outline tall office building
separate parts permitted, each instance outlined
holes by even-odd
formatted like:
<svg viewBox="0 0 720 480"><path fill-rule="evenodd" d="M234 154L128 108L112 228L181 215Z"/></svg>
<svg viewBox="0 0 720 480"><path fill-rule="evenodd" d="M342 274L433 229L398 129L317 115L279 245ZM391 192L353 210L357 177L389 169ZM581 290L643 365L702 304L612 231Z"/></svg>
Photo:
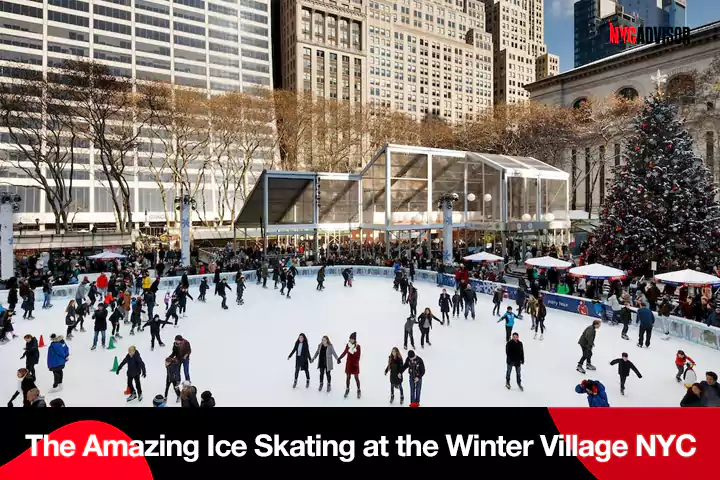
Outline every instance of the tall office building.
<svg viewBox="0 0 720 480"><path fill-rule="evenodd" d="M550 53L546 53L536 58L536 81L559 74L559 57Z"/></svg>
<svg viewBox="0 0 720 480"><path fill-rule="evenodd" d="M522 86L536 81L536 61L548 51L544 42L543 17L543 0L484 0L488 17L486 24L487 31L491 32L494 48L494 71L493 84L494 100L496 104L521 102L529 99L529 93Z"/></svg>
<svg viewBox="0 0 720 480"><path fill-rule="evenodd" d="M258 86L272 88L269 0L92 0L49 0L42 2L27 0L2 0L0 6L0 83L17 74L19 68L45 72L69 59L88 59L106 64L115 75L141 80L158 80L214 92L251 89ZM77 153L73 185L77 223L114 223L112 200L101 181L92 149L84 148ZM12 188L22 194L21 211L38 219L40 223L54 223L54 218L46 204L44 192L32 187L36 182L20 169L13 167L19 155L8 142L8 134L0 128L0 148L8 152L0 157L0 180L4 183L11 179ZM165 210L157 186L145 168L135 166L131 174L131 202L137 219L147 211L151 217L163 215ZM214 178L209 181L207 207L212 213L215 203ZM168 193L170 211L175 193ZM138 166L143 164L143 153L139 152Z"/></svg>
<svg viewBox="0 0 720 480"><path fill-rule="evenodd" d="M639 16L643 21L644 25L652 27L670 26L675 27L687 27L686 12L686 0L617 0L617 3L623 7L628 14Z"/></svg>
<svg viewBox="0 0 720 480"><path fill-rule="evenodd" d="M630 14L618 3L614 0L578 0L574 5L574 64L576 68L621 52L635 46L631 43L627 42L610 43L610 24L614 27L634 27L638 28L643 25L643 19L636 14Z"/></svg>

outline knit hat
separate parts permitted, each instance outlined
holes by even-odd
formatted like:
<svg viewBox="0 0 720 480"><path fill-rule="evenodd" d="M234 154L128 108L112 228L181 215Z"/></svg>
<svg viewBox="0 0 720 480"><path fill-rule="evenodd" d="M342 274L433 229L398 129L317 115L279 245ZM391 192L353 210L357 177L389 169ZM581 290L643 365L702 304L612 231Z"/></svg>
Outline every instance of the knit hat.
<svg viewBox="0 0 720 480"><path fill-rule="evenodd" d="M183 339L182 335L176 335L175 339L173 340L178 341L182 341Z"/></svg>
<svg viewBox="0 0 720 480"><path fill-rule="evenodd" d="M415 356L415 354L414 350L409 350L407 356L409 358L414 358Z"/></svg>
<svg viewBox="0 0 720 480"><path fill-rule="evenodd" d="M626 358L630 357L629 356L628 353L623 352L621 356L621 357Z"/></svg>
<svg viewBox="0 0 720 480"><path fill-rule="evenodd" d="M163 395L159 394L154 397L152 404L153 402L153 407L165 407L166 405L165 399L164 399Z"/></svg>
<svg viewBox="0 0 720 480"><path fill-rule="evenodd" d="M357 333L356 332L352 332L354 333L351 333L350 338L352 340L356 340Z"/></svg>

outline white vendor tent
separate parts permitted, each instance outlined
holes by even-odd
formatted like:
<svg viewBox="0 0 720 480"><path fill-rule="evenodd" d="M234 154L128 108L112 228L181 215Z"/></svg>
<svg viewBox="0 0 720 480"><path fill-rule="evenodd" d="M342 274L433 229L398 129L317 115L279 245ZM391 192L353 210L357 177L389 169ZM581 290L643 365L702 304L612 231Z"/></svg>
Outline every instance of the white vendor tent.
<svg viewBox="0 0 720 480"><path fill-rule="evenodd" d="M571 263L566 261L560 260L554 257L544 256L545 257L532 258L525 261L525 265L531 267L545 269L553 268L558 269L567 269L573 266Z"/></svg>
<svg viewBox="0 0 720 480"><path fill-rule="evenodd" d="M720 278L716 276L689 269L684 270L655 275L655 281L668 285L680 286L684 285L691 286L720 286Z"/></svg>
<svg viewBox="0 0 720 480"><path fill-rule="evenodd" d="M502 257L486 252L480 252L462 258L466 261L477 262L484 262L482 261L493 262L502 261L503 259Z"/></svg>
<svg viewBox="0 0 720 480"><path fill-rule="evenodd" d="M581 277L590 280L619 280L625 278L626 274L624 271L611 267L600 264L591 264L582 266L571 268L569 274L576 277Z"/></svg>
<svg viewBox="0 0 720 480"><path fill-rule="evenodd" d="M123 259L127 257L122 254L107 251L87 257L92 260L106 260Z"/></svg>

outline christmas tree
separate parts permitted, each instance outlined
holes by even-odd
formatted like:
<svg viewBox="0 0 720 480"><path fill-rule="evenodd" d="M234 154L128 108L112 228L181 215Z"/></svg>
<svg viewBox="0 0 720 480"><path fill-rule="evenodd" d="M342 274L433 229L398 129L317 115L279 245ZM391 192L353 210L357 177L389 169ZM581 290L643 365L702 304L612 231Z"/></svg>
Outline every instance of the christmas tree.
<svg viewBox="0 0 720 480"><path fill-rule="evenodd" d="M626 141L625 164L614 167L613 182L601 208L600 223L594 234L588 255L599 263L649 271L652 261L658 262L658 269L706 267L720 248L720 204L714 200L717 192L712 173L701 159L693 153L693 140L677 116L677 109L661 91L667 77L659 72L652 77L657 87L656 93L644 100L643 108L633 121L634 132Z"/></svg>

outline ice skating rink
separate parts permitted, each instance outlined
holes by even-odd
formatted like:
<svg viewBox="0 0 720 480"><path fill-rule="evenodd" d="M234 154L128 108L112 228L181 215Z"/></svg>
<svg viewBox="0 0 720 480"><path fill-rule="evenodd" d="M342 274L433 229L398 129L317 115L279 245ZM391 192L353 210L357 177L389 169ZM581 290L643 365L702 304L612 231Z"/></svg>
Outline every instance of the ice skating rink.
<svg viewBox="0 0 720 480"><path fill-rule="evenodd" d="M243 307L234 303L234 291L228 299L229 310L221 310L219 297L212 296L212 286L206 303L188 301L188 318L181 318L177 329L167 325L160 334L166 346L151 352L149 330L130 337L128 325L120 325L124 338L117 342L117 349L91 351L93 320L85 319L86 333L78 333L68 343L71 357L65 369L64 387L60 393L48 393L53 379L46 365L47 348L41 349L37 384L47 401L61 396L68 406L151 406L153 396L164 391L164 359L170 352L174 335L181 334L192 343L191 378L198 391L211 390L219 406L388 406L390 393L389 378L383 374L391 347L402 347L403 326L410 309L402 303L390 279L357 276L353 288L343 288L341 277L327 277L326 290L318 293L314 277L300 277L289 301L274 289L248 284ZM545 341L533 340L528 315L514 326L525 346L524 393L517 390L513 371L512 390L505 389L505 328L491 314L492 304L489 296L479 295L476 320L452 319L451 327L436 324L431 332L432 347L419 348L420 331L415 330L416 352L424 359L427 371L422 388L421 406L510 406L587 407L585 396L574 393L574 386L584 378L596 378L606 385L611 406L678 406L685 389L675 381L675 352L681 348L696 361L699 378L706 370L720 370L720 352L672 338L666 342L655 336L649 349L636 347L637 329L630 329L630 342L620 339L620 327L602 326L597 334L593 363L599 369L584 376L574 370L581 354L577 340L592 318L547 309ZM357 400L353 381L349 398L343 398L345 384L344 365L334 364L332 393L318 392L317 362L310 365L311 385L306 390L302 371L297 389L292 390L294 359L287 359L299 332L307 334L313 354L323 335L328 335L340 355L350 333L355 331L362 350L360 370L362 399ZM5 404L17 387L16 369L24 366L22 336L28 332L49 342L50 333L64 334L64 301L56 298L52 310L35 310L36 320L28 321L16 315L15 330L20 337L0 347L0 400ZM125 402L126 370L118 375L110 372L115 355L122 361L129 345L136 345L147 366L147 379L142 379L144 402ZM626 396L620 396L617 369L608 363L627 351L644 378L629 377ZM440 288L428 283L416 282L419 293L418 312L427 306L440 318L437 305ZM171 389L168 406L176 406ZM406 406L409 401L409 390L405 379ZM190 292L197 299L197 287Z"/></svg>

